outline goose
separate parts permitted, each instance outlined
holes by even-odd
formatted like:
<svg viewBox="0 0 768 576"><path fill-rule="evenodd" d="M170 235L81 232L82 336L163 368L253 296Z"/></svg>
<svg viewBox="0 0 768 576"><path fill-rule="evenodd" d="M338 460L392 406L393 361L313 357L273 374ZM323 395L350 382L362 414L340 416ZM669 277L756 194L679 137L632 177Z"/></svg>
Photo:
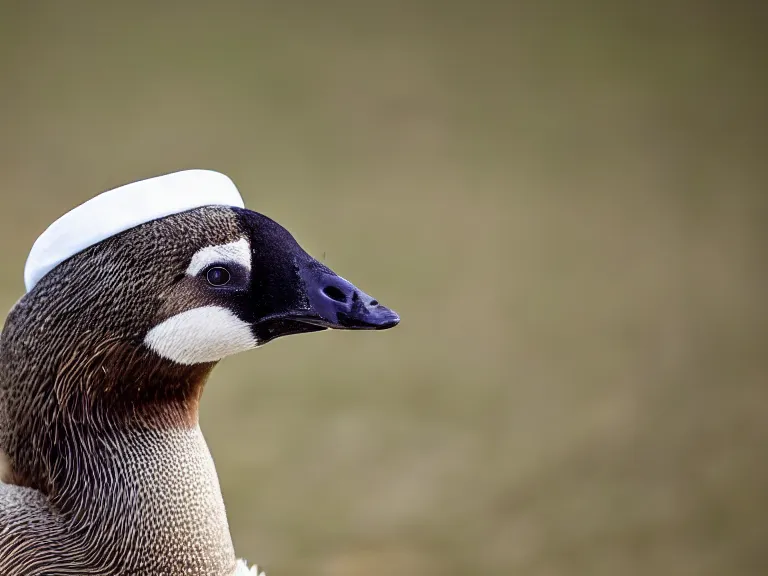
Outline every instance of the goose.
<svg viewBox="0 0 768 576"><path fill-rule="evenodd" d="M236 558L215 466L197 421L203 387L216 364L227 356L255 348L282 336L333 329L382 330L399 324L399 316L307 254L286 229L264 215L246 209L236 186L226 175L210 170L185 170L128 184L98 195L55 221L34 243L23 272L27 292L10 311L0 338L0 575L7 576L91 575L96 576L239 576L263 574Z"/></svg>

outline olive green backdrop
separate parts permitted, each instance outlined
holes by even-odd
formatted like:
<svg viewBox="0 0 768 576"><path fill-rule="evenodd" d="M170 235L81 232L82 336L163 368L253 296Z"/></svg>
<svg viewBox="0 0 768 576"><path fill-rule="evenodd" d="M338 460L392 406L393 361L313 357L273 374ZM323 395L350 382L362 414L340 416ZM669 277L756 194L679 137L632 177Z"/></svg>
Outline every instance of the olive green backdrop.
<svg viewBox="0 0 768 576"><path fill-rule="evenodd" d="M60 214L101 191L140 178L188 167L216 168L233 176L250 206L290 228L307 250L402 314L402 326L386 333L325 333L289 338L222 363L207 387L200 418L216 461L238 553L267 566L270 576L760 575L768 573L768 417L767 325L768 147L765 16L759 1L503 2L398 1L104 2L2 0L0 12L0 306L7 310L22 293L23 260L37 235Z"/></svg>

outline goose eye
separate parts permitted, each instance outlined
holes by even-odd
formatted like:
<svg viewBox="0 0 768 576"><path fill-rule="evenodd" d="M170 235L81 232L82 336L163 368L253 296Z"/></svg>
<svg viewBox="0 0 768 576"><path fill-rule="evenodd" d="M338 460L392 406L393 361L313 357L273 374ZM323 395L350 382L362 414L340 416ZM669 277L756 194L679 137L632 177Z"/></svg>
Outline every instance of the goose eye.
<svg viewBox="0 0 768 576"><path fill-rule="evenodd" d="M224 267L217 266L208 269L206 276L208 283L213 286L218 287L228 284L231 278L230 272Z"/></svg>

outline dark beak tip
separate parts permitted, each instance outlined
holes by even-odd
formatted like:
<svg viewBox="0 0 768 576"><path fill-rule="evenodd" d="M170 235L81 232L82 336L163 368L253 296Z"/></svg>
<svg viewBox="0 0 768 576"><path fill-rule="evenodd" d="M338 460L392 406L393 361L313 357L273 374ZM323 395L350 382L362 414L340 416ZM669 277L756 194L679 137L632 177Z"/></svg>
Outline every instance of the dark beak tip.
<svg viewBox="0 0 768 576"><path fill-rule="evenodd" d="M380 318L375 320L374 324L376 330L385 330L393 328L400 323L400 318L398 314L393 311L388 310L386 315L384 315Z"/></svg>
<svg viewBox="0 0 768 576"><path fill-rule="evenodd" d="M338 327L343 329L358 330L383 330L390 329L396 326L400 323L400 318L398 314L387 308L379 305L373 308L366 309L364 313L338 313Z"/></svg>

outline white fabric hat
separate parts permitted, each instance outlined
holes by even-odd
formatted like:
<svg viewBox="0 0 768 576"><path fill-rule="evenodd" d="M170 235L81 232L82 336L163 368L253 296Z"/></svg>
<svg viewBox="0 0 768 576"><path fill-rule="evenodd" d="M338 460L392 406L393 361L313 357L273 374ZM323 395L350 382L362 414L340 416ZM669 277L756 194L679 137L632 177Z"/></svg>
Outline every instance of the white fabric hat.
<svg viewBox="0 0 768 576"><path fill-rule="evenodd" d="M103 193L67 213L52 224L36 241L29 255L25 268L25 283L27 291L31 291L41 278L61 263L89 247L129 229L154 220L205 206L216 205L244 208L243 200L234 183L225 175L210 170L187 170L135 182Z"/></svg>

